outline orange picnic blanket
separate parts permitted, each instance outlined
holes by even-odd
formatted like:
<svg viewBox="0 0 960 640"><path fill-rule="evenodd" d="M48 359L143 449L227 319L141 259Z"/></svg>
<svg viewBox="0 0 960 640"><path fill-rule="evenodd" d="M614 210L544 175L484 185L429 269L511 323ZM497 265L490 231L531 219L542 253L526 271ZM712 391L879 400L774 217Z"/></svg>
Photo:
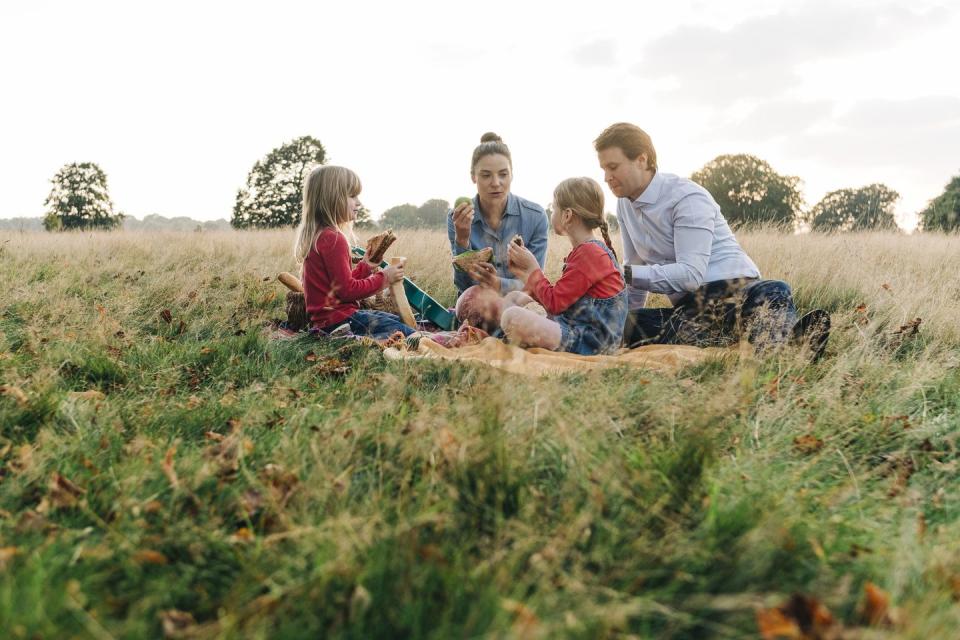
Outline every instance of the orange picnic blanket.
<svg viewBox="0 0 960 640"><path fill-rule="evenodd" d="M506 343L496 338L488 337L477 344L455 348L444 347L426 338L421 339L416 350L392 347L384 350L384 357L391 360L458 360L480 362L509 372L535 376L540 376L557 373L591 370L610 367L627 366L658 371L671 374L686 365L697 363L712 357L725 356L736 356L736 351L717 348L702 348L680 345L649 345L632 349L623 349L612 355L585 356L537 348L523 349Z"/></svg>

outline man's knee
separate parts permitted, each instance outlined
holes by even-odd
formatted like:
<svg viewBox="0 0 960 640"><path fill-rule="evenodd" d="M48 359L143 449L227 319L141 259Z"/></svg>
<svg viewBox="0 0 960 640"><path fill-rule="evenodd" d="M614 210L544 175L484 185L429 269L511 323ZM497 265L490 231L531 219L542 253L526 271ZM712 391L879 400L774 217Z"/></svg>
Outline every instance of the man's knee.
<svg viewBox="0 0 960 640"><path fill-rule="evenodd" d="M519 322L521 322L520 317L523 313L522 308L514 306L508 308L503 311L500 317L500 325L502 330L508 335L515 330Z"/></svg>
<svg viewBox="0 0 960 640"><path fill-rule="evenodd" d="M792 302L792 291L790 287L786 282L778 280L761 280L748 287L746 294L746 305L753 307L765 304L782 304L786 302Z"/></svg>

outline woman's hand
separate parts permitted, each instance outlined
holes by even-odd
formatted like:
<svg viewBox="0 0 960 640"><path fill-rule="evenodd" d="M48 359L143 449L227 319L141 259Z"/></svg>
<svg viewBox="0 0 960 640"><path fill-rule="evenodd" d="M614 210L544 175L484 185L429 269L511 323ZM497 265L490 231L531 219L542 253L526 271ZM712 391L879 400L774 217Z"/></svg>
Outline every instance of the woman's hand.
<svg viewBox="0 0 960 640"><path fill-rule="evenodd" d="M540 268L534 255L526 248L510 243L508 250L509 270L519 279L525 284L530 275Z"/></svg>
<svg viewBox="0 0 960 640"><path fill-rule="evenodd" d="M451 215L453 219L455 230L455 243L462 248L469 248L470 242L470 235L474 212L474 208L472 203L464 203L455 209Z"/></svg>
<svg viewBox="0 0 960 640"><path fill-rule="evenodd" d="M388 284L394 284L403 280L404 276L404 264L402 263L397 265L392 265L385 267L382 271Z"/></svg>
<svg viewBox="0 0 960 640"><path fill-rule="evenodd" d="M468 270L468 274L479 284L483 286L499 292L501 283L495 266L487 262L473 264Z"/></svg>

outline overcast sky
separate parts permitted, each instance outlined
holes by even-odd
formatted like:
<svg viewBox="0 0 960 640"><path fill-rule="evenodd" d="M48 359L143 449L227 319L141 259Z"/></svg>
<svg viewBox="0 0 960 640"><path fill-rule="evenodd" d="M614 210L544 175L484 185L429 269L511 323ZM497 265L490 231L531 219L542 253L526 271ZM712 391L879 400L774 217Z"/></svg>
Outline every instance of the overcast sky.
<svg viewBox="0 0 960 640"><path fill-rule="evenodd" d="M901 226L914 227L914 215L960 171L960 84L955 80L960 51L960 8L934 2L780 2L768 0L670 2L366 2L53 2L33 0L0 4L0 148L0 217L41 216L51 177L65 162L95 161L106 171L115 206L126 214L229 218L236 191L254 162L276 146L301 135L313 135L325 145L330 162L354 168L365 184L361 199L377 216L391 205L470 194L469 158L483 131L494 130L510 145L514 158L514 193L547 205L556 182L577 174L603 179L590 143L605 126L617 121L635 122L653 136L662 170L686 176L721 153L752 153L770 162L777 171L801 177L808 206L833 189L883 182L903 195L897 209Z"/></svg>

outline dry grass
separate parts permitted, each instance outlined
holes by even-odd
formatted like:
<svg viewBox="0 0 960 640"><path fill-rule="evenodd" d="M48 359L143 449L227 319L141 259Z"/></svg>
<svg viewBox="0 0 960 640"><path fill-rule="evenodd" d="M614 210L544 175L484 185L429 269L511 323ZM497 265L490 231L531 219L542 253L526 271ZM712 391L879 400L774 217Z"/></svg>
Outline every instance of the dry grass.
<svg viewBox="0 0 960 640"><path fill-rule="evenodd" d="M291 265L292 232L174 234L1 234L0 245L0 625L8 637L156 637L180 623L190 637L757 637L757 614L800 592L823 601L851 637L949 637L960 624L960 504L954 496L960 458L960 341L957 334L959 238L928 235L785 236L767 231L739 235L766 275L791 282L801 309L824 305L835 317L828 358L813 366L787 352L759 360L711 361L670 376L613 371L530 380L472 365L387 363L376 352L345 342L268 341L259 330L267 320L282 316L282 289L272 278ZM408 273L438 299L452 304L453 289L444 233L403 232L393 252L409 256ZM861 609L868 580L884 590L897 610L889 622L867 628ZM556 277L566 246L552 237L547 272ZM922 317L917 335L896 334L901 323Z"/></svg>

